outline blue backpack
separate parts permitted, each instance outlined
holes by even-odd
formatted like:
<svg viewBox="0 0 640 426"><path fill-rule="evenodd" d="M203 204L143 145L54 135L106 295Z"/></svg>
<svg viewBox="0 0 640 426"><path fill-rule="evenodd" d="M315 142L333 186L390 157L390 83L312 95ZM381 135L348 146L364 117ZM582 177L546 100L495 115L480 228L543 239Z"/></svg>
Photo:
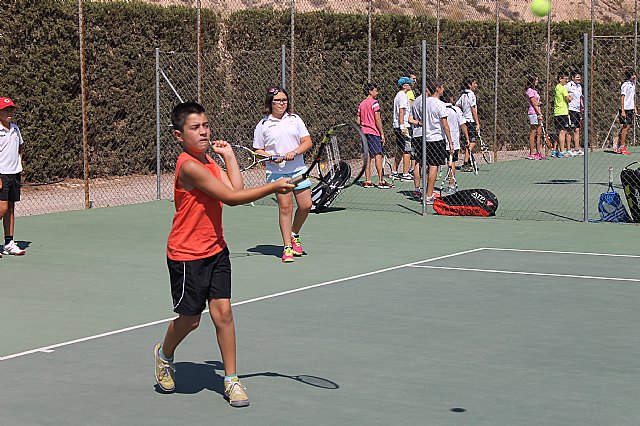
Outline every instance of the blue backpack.
<svg viewBox="0 0 640 426"><path fill-rule="evenodd" d="M608 191L601 194L599 200L598 208L600 215L600 220L594 222L603 222L625 223L632 222L631 218L622 202L620 195L613 188L612 170L610 167L610 177Z"/></svg>

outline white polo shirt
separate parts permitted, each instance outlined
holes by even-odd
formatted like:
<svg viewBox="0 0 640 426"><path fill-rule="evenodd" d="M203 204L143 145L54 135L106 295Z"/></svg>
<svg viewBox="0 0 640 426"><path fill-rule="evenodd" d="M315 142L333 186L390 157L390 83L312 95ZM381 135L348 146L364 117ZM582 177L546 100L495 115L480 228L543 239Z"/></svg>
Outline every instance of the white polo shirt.
<svg viewBox="0 0 640 426"><path fill-rule="evenodd" d="M423 127L426 141L433 142L443 140L447 143L447 149L449 145L442 127L441 119L447 116L447 109L444 102L429 95L426 100L426 109L424 113Z"/></svg>
<svg viewBox="0 0 640 426"><path fill-rule="evenodd" d="M285 113L281 120L270 115L262 119L255 128L253 145L254 149L261 149L270 155L282 155L299 148L301 138L310 135L304 123L300 117L294 114ZM306 169L304 162L303 155L299 154L290 161L284 161L280 163L266 162L266 169L271 172L283 174L296 172Z"/></svg>
<svg viewBox="0 0 640 426"><path fill-rule="evenodd" d="M394 99L393 108L393 128L409 128L409 124L408 120L410 113L409 109L410 107L409 100L407 95L404 91L400 90L396 95ZM404 125L400 126L399 116L401 108L404 108L403 120L403 124Z"/></svg>
<svg viewBox="0 0 640 426"><path fill-rule="evenodd" d="M458 107L449 103L446 103L447 119L453 144L454 145L454 149L459 150L460 148L460 126L465 123L465 121L461 109Z"/></svg>
<svg viewBox="0 0 640 426"><path fill-rule="evenodd" d="M476 113L477 111L477 99L475 94L471 89L466 89L456 102L456 105L459 106L462 110L465 122L474 122L474 118L472 112L472 107L476 107Z"/></svg>
<svg viewBox="0 0 640 426"><path fill-rule="evenodd" d="M581 108L582 88L581 84L577 83L573 81L569 81L565 86L569 94L572 98L568 105L569 111L575 111L579 112Z"/></svg>
<svg viewBox="0 0 640 426"><path fill-rule="evenodd" d="M635 100L636 84L628 80L622 84L621 89L621 95L624 95L624 110L635 110Z"/></svg>
<svg viewBox="0 0 640 426"><path fill-rule="evenodd" d="M0 123L0 174L15 174L19 173L23 170L19 153L19 148L24 142L20 132L18 126L11 122L9 130Z"/></svg>

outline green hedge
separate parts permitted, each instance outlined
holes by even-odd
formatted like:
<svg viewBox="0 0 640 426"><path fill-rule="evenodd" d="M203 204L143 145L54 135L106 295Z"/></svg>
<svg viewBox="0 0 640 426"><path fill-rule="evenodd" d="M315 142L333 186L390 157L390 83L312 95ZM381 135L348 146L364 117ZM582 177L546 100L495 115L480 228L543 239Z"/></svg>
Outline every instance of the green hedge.
<svg viewBox="0 0 640 426"><path fill-rule="evenodd" d="M85 2L90 158L90 172L92 177L138 173L153 173L155 169L155 47L163 51L196 52L196 10L184 7L163 7L137 2ZM0 50L11 53L0 63L3 84L1 96L11 96L19 107L17 121L28 144L25 154L26 180L44 181L59 177L83 177L82 138L77 0L13 0L2 4L5 16L11 16L11 23L0 31ZM363 15L315 12L296 15L297 82L296 101L302 115L310 115L321 104L324 108L321 115L329 117L347 113L351 118L361 97L360 89L366 77L367 17ZM376 81L387 85L383 99L388 106L395 91L393 81L407 69L420 70L419 47L422 38L434 46L436 20L426 16L374 15L373 39ZM227 52L276 50L290 42L289 12L258 9L235 12L223 20L209 9L202 11L204 52L215 57L221 42ZM523 75L531 69L543 76L546 24L502 22L501 28L501 91L520 94L523 89ZM462 47L486 47L491 53L495 40L495 22L462 22L443 20L441 24L441 44ZM214 96L236 96L241 109L233 111L240 126L254 126L263 93L257 90L240 94L218 91ZM590 22L553 23L552 32L554 46L561 46L564 41L581 43L583 32L590 30ZM599 74L614 76L601 82L601 90L611 90L625 66L622 60L598 69ZM246 69L222 69L215 61L210 71L217 80L236 72L240 88L244 86ZM562 52L562 61L554 65L572 68L581 64L581 50L574 47ZM597 25L598 34L627 34L633 31L632 24L611 24ZM411 48L405 61L393 61L387 49ZM466 74L486 74L479 61L467 60ZM486 82L479 93L479 99L493 100L492 83ZM328 80L347 82L348 88L333 87L323 92L322 85ZM442 54L442 69L455 67L457 58ZM531 53L531 63L512 60L509 55L521 55L523 50ZM521 108L519 95L506 102L506 110ZM212 110L224 115L224 102L215 101ZM492 118L492 109L479 109L485 122ZM499 121L512 119L513 111L504 111ZM261 60L250 58L245 66L251 68ZM250 83L262 90L271 82ZM429 58L430 67L435 67L434 58ZM604 108L595 114L606 114Z"/></svg>

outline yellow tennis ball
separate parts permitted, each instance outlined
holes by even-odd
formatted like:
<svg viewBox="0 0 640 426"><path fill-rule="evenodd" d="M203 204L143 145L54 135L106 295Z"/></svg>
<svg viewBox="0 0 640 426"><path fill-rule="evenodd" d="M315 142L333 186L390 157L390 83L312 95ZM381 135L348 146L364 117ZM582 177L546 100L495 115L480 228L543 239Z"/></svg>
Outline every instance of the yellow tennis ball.
<svg viewBox="0 0 640 426"><path fill-rule="evenodd" d="M551 9L551 2L548 0L533 0L530 4L530 8L533 13L537 16L542 17L546 16L550 13Z"/></svg>

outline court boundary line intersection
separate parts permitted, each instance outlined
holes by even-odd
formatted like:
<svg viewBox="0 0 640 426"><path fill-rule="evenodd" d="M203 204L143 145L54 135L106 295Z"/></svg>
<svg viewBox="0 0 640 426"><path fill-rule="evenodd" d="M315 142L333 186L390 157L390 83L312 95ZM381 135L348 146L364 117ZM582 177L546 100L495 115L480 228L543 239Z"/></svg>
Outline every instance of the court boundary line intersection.
<svg viewBox="0 0 640 426"><path fill-rule="evenodd" d="M640 282L640 279L563 274L558 274L516 271L509 271L473 268L449 267L426 265L421 264L487 250L494 251L501 251L524 252L579 255L632 258L640 258L638 255L613 254L584 252L504 248L488 247L480 247L449 254L403 264L332 280L266 295L232 303L234 307L296 293L378 274L407 267L478 272L560 277L600 280L606 280ZM63 347L144 328L172 321L176 316L154 321L75 339L49 345L0 357L0 362L37 353L52 353L57 348ZM203 313L209 312L207 308Z"/></svg>

